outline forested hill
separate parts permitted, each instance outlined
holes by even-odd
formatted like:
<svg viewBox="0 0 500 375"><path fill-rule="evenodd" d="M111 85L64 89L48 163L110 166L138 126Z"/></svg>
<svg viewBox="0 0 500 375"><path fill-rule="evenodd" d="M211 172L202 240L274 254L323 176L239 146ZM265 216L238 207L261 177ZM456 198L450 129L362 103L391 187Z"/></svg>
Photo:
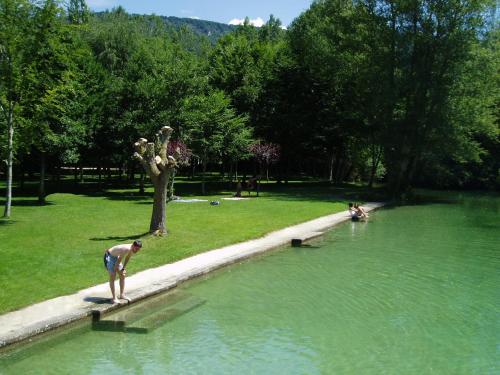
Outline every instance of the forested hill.
<svg viewBox="0 0 500 375"><path fill-rule="evenodd" d="M186 26L190 28L195 32L199 34L207 36L212 42L216 41L222 36L234 30L236 26L211 21L187 18L181 18L170 16L161 16L161 19L164 20L165 24L173 26L176 28Z"/></svg>
<svg viewBox="0 0 500 375"><path fill-rule="evenodd" d="M237 26L211 21L188 18L182 18L171 16L156 16L164 22L167 27L171 27L175 29L179 29L183 27L186 27L190 29L196 34L206 36L213 44L222 36L235 30ZM146 18L151 17L147 15L133 14L132 18ZM109 12L96 12L95 15L101 17Z"/></svg>

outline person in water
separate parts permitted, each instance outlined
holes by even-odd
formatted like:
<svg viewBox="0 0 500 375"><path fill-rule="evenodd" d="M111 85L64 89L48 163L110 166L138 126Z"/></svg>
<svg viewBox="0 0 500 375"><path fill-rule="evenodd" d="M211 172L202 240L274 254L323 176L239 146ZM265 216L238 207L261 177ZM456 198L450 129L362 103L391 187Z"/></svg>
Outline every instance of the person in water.
<svg viewBox="0 0 500 375"><path fill-rule="evenodd" d="M130 244L122 244L116 245L106 250L104 254L104 265L109 274L109 283L112 295L112 303L119 303L120 298L130 302L130 298L124 295L126 270L126 267L132 255L137 253L142 247L142 243L140 240L136 240ZM120 292L119 299L116 299L115 288L115 281L117 272L119 276ZM123 258L124 262L122 263Z"/></svg>

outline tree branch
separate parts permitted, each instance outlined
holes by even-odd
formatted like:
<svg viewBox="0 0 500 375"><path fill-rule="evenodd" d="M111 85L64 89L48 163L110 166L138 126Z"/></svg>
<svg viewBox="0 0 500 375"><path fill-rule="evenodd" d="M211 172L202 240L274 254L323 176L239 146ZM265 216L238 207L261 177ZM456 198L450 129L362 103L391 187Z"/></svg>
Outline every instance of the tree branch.
<svg viewBox="0 0 500 375"><path fill-rule="evenodd" d="M148 163L151 174L157 177L161 174L161 172L157 165L158 159L158 158L155 154L155 150L154 143L150 142L146 144L146 162Z"/></svg>
<svg viewBox="0 0 500 375"><path fill-rule="evenodd" d="M135 151L134 156L141 164L146 172L151 178L159 176L161 172L157 166L157 159L154 154L154 143L148 143L146 138L140 138L134 145Z"/></svg>
<svg viewBox="0 0 500 375"><path fill-rule="evenodd" d="M160 159L159 167L163 170L165 170L169 163L171 158L167 157L167 151L168 145L170 138L171 132L172 134L173 130L170 126L165 126L156 134L159 145L159 149L158 151Z"/></svg>

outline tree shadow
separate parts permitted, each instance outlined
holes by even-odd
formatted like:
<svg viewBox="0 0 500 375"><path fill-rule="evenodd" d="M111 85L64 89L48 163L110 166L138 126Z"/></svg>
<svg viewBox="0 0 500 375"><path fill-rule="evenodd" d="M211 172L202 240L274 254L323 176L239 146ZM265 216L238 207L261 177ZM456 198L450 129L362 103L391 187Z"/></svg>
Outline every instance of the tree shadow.
<svg viewBox="0 0 500 375"><path fill-rule="evenodd" d="M8 219L0 219L0 226L3 226L12 225L16 223L16 221Z"/></svg>
<svg viewBox="0 0 500 375"><path fill-rule="evenodd" d="M91 197L99 197L111 200L118 201L140 201L149 200L153 198L153 193L147 193L149 192L141 193L135 191L131 191L111 191L89 192L80 192L75 194Z"/></svg>
<svg viewBox="0 0 500 375"><path fill-rule="evenodd" d="M143 237L149 234L150 232L148 231L146 232L137 234L120 236L116 236L98 237L91 238L88 240L97 241L101 241L114 240L119 241L132 240Z"/></svg>
<svg viewBox="0 0 500 375"><path fill-rule="evenodd" d="M41 207L46 206L53 205L53 203L49 201L47 201L44 203L39 203L37 199L18 199L14 198L11 204L14 208L15 206L20 207ZM4 206L5 204L5 200L0 200L0 206Z"/></svg>

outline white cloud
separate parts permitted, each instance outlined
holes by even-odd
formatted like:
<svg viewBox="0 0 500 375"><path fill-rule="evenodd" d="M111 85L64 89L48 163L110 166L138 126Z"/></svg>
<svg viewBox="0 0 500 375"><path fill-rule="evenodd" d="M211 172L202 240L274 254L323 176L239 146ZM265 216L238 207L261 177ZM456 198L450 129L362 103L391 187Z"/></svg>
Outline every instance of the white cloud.
<svg viewBox="0 0 500 375"><path fill-rule="evenodd" d="M264 25L265 24L264 20L260 17L257 18L252 20L251 18L250 23L250 24L256 27L260 27ZM240 25L244 24L245 19L241 19L235 18L228 22L229 25Z"/></svg>
<svg viewBox="0 0 500 375"><path fill-rule="evenodd" d="M201 18L197 16L192 16L188 18L199 20Z"/></svg>

